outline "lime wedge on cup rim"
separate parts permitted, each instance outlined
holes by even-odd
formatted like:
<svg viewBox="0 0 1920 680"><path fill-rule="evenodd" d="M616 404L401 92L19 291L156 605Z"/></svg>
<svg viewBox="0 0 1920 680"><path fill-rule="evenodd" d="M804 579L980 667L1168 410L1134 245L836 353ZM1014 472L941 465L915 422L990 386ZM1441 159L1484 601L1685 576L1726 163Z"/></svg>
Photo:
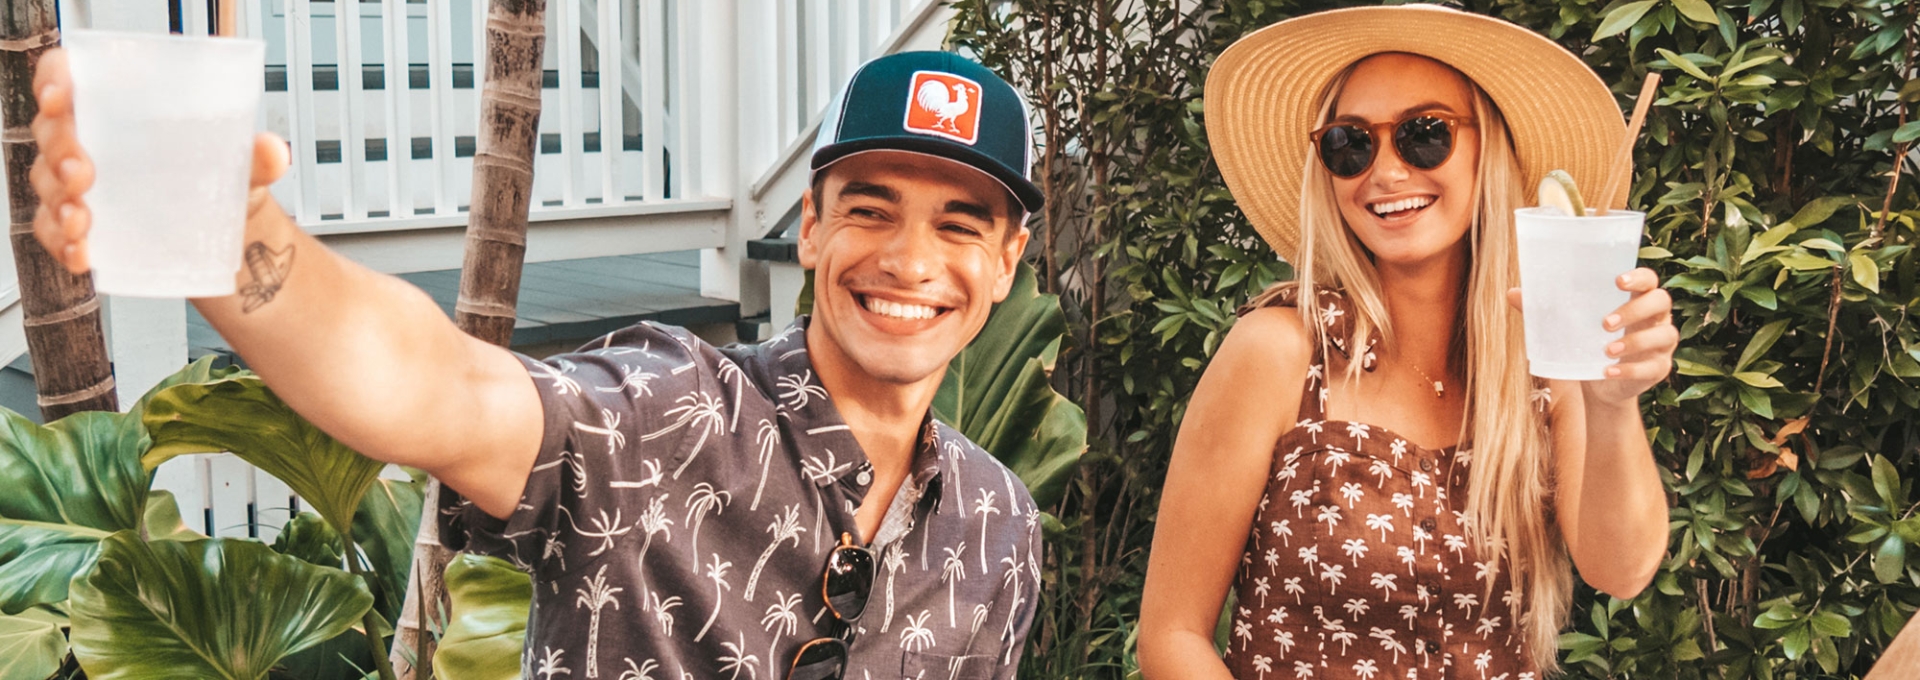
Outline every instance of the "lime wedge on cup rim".
<svg viewBox="0 0 1920 680"><path fill-rule="evenodd" d="M1552 170L1542 180L1538 189L1538 203L1539 207L1556 209L1568 216L1586 216L1587 213L1574 179L1565 170Z"/></svg>

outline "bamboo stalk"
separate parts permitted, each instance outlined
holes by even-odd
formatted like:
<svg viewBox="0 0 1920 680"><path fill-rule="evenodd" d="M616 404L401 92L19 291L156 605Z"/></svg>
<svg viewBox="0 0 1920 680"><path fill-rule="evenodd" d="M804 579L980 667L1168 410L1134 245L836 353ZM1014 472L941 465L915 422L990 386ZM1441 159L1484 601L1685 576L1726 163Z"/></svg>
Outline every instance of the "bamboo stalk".
<svg viewBox="0 0 1920 680"><path fill-rule="evenodd" d="M0 112L7 126L0 134L0 155L4 155L11 220L9 234L15 260L29 352L33 362L38 405L48 422L79 411L116 411L117 400L100 317L100 303L88 274L72 275L43 249L33 235L33 219L41 204L29 181L29 171L39 154L29 125L39 110L30 86L40 56L59 43L56 3L51 0L10 0L0 5Z"/></svg>
<svg viewBox="0 0 1920 680"><path fill-rule="evenodd" d="M488 5L484 78L465 253L454 320L463 331L503 348L510 345L525 250L542 88L541 60L545 41L544 0L491 0ZM429 678L436 644L414 611L446 611L444 573L452 555L437 540L439 494L446 493L437 479L430 479L415 547L413 572L391 658L402 679ZM405 663L403 649L417 649L416 665Z"/></svg>

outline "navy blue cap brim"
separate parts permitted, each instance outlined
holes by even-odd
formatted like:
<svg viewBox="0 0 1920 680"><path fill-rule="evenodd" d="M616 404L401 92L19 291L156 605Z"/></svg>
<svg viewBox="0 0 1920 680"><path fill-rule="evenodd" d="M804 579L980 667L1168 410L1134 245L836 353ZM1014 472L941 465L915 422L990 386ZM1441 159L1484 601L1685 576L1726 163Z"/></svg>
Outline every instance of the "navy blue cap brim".
<svg viewBox="0 0 1920 680"><path fill-rule="evenodd" d="M1028 214L1038 213L1045 204L1044 195L1038 187L1025 176L986 155L966 146L932 137L901 135L897 136L872 137L822 146L816 150L811 159L810 168L817 171L839 160L857 153L880 150L896 150L926 154L958 162L982 171L1000 182L1015 198Z"/></svg>

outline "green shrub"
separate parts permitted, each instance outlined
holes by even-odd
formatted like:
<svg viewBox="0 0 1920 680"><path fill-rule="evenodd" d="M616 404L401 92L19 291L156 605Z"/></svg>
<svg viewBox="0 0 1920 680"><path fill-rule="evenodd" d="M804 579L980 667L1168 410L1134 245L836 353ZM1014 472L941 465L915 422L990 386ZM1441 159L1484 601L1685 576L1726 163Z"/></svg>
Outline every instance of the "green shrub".
<svg viewBox="0 0 1920 680"><path fill-rule="evenodd" d="M1920 100L1920 6L1879 0L1763 0L1719 6L1700 0L1476 2L1464 7L1532 27L1583 56L1627 104L1648 71L1661 71L1664 82L1638 151L1631 203L1649 213L1644 263L1658 270L1674 295L1684 337L1675 376L1642 401L1673 509L1669 556L1653 586L1632 601L1613 600L1583 587L1561 649L1570 677L1747 678L1858 677L1920 604L1920 501L1911 484L1920 467L1920 325L1920 285L1913 245L1920 202L1914 188ZM1138 674L1133 655L1138 605L1159 484L1186 399L1242 300L1291 271L1273 258L1236 209L1209 157L1201 91L1210 61L1241 34L1287 17L1351 3L1196 0L962 2L950 39L1029 92L1045 149L1037 165L1052 202L1034 225L1042 285L1064 296L1073 344L1062 353L1055 381L1088 411L1091 448L1049 527L1048 584L1021 677L1121 677Z"/></svg>

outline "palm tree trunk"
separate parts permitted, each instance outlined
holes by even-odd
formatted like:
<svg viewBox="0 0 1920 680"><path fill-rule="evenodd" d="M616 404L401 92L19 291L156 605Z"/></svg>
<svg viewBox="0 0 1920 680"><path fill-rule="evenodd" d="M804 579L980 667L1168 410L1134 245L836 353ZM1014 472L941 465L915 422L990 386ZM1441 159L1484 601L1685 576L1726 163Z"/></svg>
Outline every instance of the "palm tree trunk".
<svg viewBox="0 0 1920 680"><path fill-rule="evenodd" d="M30 87L40 55L59 43L56 3L52 0L7 0L0 4L0 110L6 126L0 137L0 154L4 155L11 222L10 237L20 289L26 335L43 419L50 421L78 411L117 411L117 400L99 312L100 303L88 274L73 275L52 259L33 237L33 219L40 203L29 182L29 171L39 152L28 127L39 109Z"/></svg>
<svg viewBox="0 0 1920 680"><path fill-rule="evenodd" d="M486 61L465 254L454 320L463 331L504 348L510 344L525 248L542 85L541 61L545 43L544 0L489 0L486 28ZM415 578L410 579L403 617L397 631L392 658L403 679L430 677L434 644L431 635L423 635L417 611L447 611L443 574L452 555L440 545L437 535L438 503L432 501L441 491L438 479L431 480L415 552ZM406 649L415 650L420 666L418 672L401 657ZM438 607L424 607L416 603L434 603Z"/></svg>

